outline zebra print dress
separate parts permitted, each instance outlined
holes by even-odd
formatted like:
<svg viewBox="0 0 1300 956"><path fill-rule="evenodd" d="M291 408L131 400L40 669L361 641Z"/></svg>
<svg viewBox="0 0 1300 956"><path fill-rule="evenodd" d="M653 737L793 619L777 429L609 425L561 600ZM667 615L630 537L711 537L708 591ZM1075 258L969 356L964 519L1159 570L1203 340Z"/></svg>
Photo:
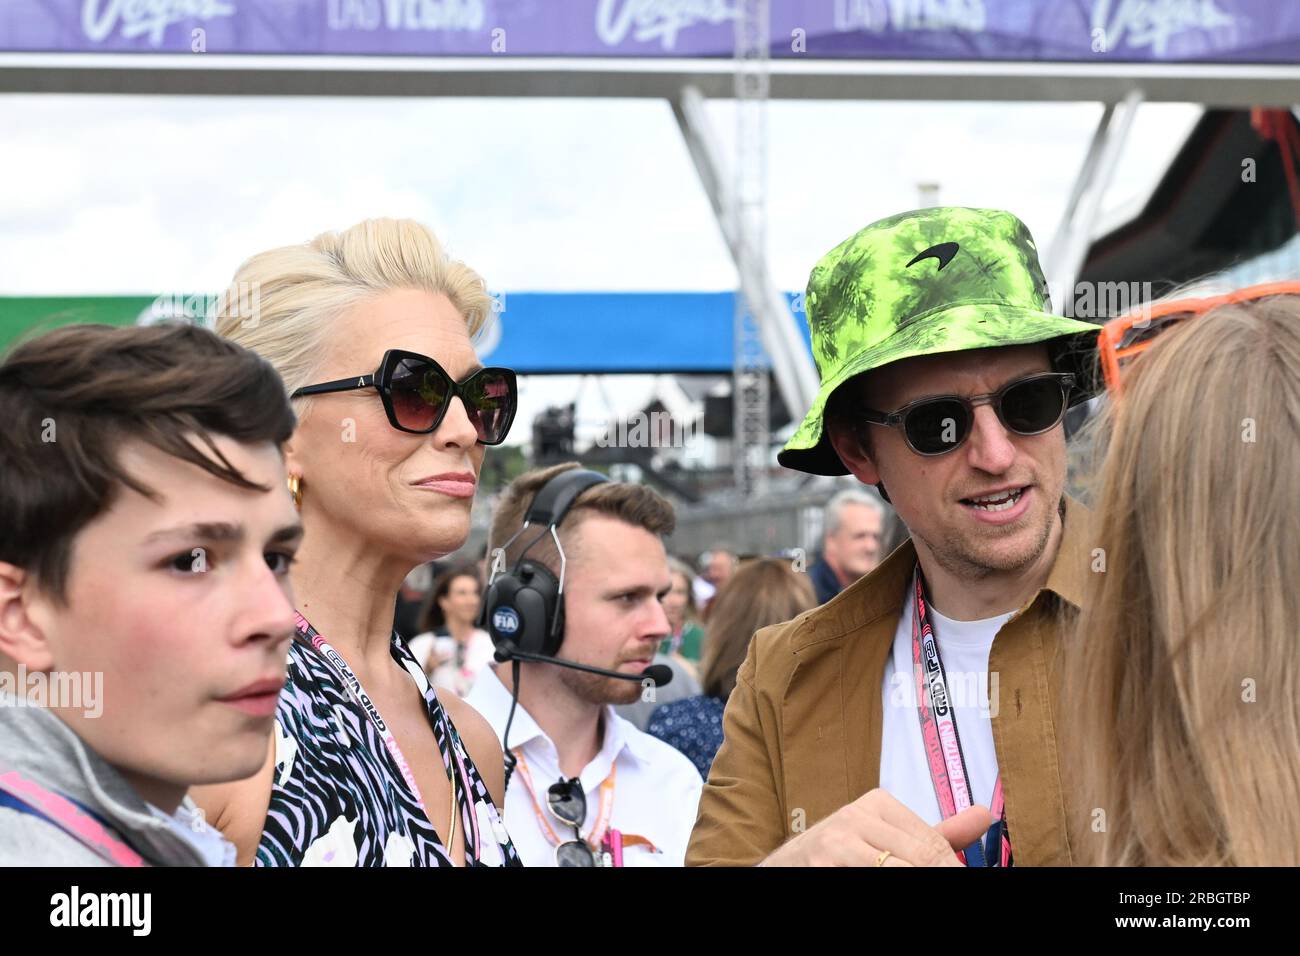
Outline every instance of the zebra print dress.
<svg viewBox="0 0 1300 956"><path fill-rule="evenodd" d="M274 782L267 816L255 858L257 866L451 866L451 858L371 719L349 692L341 675L312 644L322 639L301 616L289 654L288 677L277 706ZM455 775L468 864L480 866L522 866L503 824L501 816L436 693L397 633L392 634L392 659L412 676L425 699L429 720L444 763Z"/></svg>

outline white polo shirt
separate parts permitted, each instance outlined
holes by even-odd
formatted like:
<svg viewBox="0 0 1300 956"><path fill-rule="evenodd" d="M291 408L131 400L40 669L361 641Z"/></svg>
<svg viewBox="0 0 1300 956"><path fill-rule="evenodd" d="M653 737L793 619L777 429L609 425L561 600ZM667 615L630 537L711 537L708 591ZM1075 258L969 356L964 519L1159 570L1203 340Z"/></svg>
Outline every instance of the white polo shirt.
<svg viewBox="0 0 1300 956"><path fill-rule="evenodd" d="M603 746L579 776L587 801L587 815L581 834L588 836L599 814L602 784L615 772L609 826L625 835L624 866L682 866L704 782L692 762L671 746L644 733L605 706ZM546 805L546 790L562 777L555 745L521 704L516 709L510 731L510 747L523 758L514 770L505 800L505 826L525 866L555 866L555 848L538 819L538 811L563 843L574 838L573 829L557 822ZM499 740L503 737L512 697L497 674L495 665L484 670L466 699L493 727ZM523 778L525 762L541 807L536 807ZM642 837L657 848L658 853L634 840L632 846L625 843L631 837Z"/></svg>

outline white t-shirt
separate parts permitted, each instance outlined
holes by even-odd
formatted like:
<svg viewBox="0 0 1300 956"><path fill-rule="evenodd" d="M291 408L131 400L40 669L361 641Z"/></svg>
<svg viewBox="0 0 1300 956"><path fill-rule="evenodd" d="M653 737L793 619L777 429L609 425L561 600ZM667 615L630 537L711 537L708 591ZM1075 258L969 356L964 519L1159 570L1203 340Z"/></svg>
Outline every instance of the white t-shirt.
<svg viewBox="0 0 1300 956"><path fill-rule="evenodd" d="M957 621L946 617L930 606L929 612L939 647L974 803L990 806L998 771L990 717L988 662L991 646L999 628L1013 616L1013 612L975 621ZM912 652L913 601L910 595L896 630L891 656L885 667L883 682L883 719L880 786L932 826L943 820L932 782L917 711Z"/></svg>

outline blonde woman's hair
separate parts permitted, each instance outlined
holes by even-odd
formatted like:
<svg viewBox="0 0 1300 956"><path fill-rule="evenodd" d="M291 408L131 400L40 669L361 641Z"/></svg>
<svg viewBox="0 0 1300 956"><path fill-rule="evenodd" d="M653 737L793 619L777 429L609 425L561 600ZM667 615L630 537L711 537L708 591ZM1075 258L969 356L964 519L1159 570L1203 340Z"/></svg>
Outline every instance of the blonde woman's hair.
<svg viewBox="0 0 1300 956"><path fill-rule="evenodd" d="M360 302L391 291L411 289L446 295L465 320L471 337L477 335L490 315L491 300L483 279L466 264L450 258L435 235L425 226L410 219L370 218L341 232L326 232L305 243L279 247L255 255L242 264L218 302L215 323L217 333L265 357L280 374L289 393L310 383L330 337L332 321Z"/></svg>
<svg viewBox="0 0 1300 956"><path fill-rule="evenodd" d="M789 559L761 558L743 562L712 598L706 625L701 682L703 694L727 699L734 688L738 671L746 656L752 636L761 628L791 620L817 604L814 589L807 575L793 571Z"/></svg>
<svg viewBox="0 0 1300 956"><path fill-rule="evenodd" d="M1097 865L1300 865L1300 563L1300 295L1223 306L1170 329L1126 369L1122 396L1100 420L1101 437L1108 442L1098 481L1096 540L1105 568L1090 576L1084 608L1065 642L1063 750L1078 800L1071 823L1075 860Z"/></svg>

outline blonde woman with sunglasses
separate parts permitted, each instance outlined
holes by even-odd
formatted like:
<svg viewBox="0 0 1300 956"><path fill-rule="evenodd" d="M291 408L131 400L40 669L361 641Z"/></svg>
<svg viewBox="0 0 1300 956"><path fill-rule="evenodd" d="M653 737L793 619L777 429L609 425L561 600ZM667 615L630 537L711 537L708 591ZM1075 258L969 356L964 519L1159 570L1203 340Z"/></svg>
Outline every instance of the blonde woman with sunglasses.
<svg viewBox="0 0 1300 956"><path fill-rule="evenodd" d="M1112 322L1101 336L1101 355L1113 400L1098 426L1107 451L1098 477L1094 563L1076 630L1064 646L1064 665L1075 689L1066 702L1065 766L1076 779L1070 824L1076 860L1098 865L1300 865L1300 640L1300 359L1300 282L1250 288L1217 298L1164 303Z"/></svg>
<svg viewBox="0 0 1300 956"><path fill-rule="evenodd" d="M297 628L265 765L257 775L238 784L204 788L195 798L239 849L240 862L262 865L424 866L518 864L498 811L503 772L502 753L491 727L471 708L446 692L436 692L393 626L396 597L410 569L458 549L468 536L470 511L486 448L504 440L513 418L517 394L512 371L480 366L471 341L489 315L490 300L482 279L465 264L450 259L432 233L415 222L378 219L255 256L240 267L217 315L217 331L268 359L283 378L300 421L285 450L290 489L306 532L292 575L297 601Z"/></svg>

